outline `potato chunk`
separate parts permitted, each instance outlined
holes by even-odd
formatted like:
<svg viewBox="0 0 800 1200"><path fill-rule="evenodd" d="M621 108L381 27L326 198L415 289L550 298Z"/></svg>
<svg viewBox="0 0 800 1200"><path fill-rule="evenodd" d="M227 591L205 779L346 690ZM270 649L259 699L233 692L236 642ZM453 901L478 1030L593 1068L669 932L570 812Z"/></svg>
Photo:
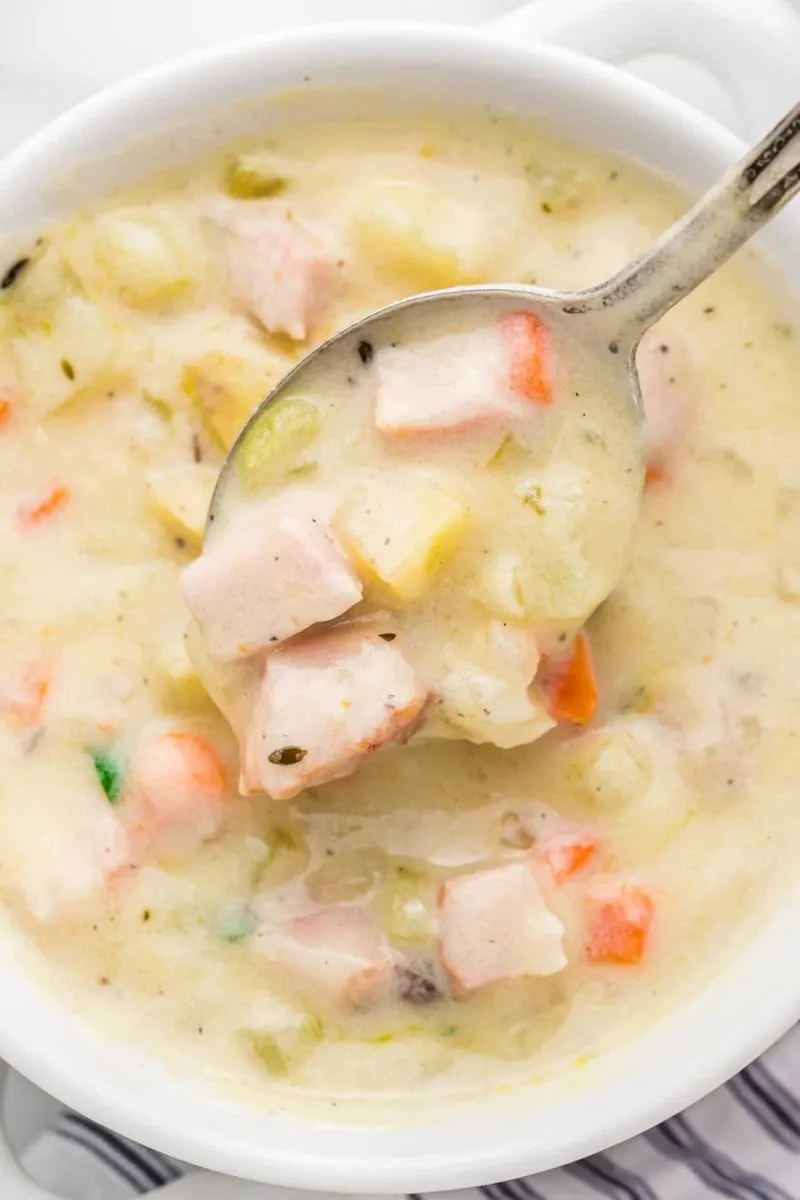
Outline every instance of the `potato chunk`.
<svg viewBox="0 0 800 1200"><path fill-rule="evenodd" d="M154 472L148 482L150 497L157 512L171 529L199 545L202 539L209 506L218 475L218 469L208 464L191 462Z"/></svg>
<svg viewBox="0 0 800 1200"><path fill-rule="evenodd" d="M182 387L193 403L208 433L225 451L229 450L252 411L266 397L292 365L292 361L288 356L272 353L247 358L223 353L209 353L187 365L183 372Z"/></svg>
<svg viewBox="0 0 800 1200"><path fill-rule="evenodd" d="M46 329L32 331L11 341L11 353L20 377L23 391L35 400L38 412L44 414L55 411L82 390L102 384L122 366L118 359L117 343L114 331L99 309L81 297L74 294L59 306Z"/></svg>
<svg viewBox="0 0 800 1200"><path fill-rule="evenodd" d="M482 215L441 191L421 182L397 179L383 179L372 184L360 194L353 222L353 235L359 250L379 269L422 287L440 287L477 281L483 277L482 263L484 228Z"/></svg>
<svg viewBox="0 0 800 1200"><path fill-rule="evenodd" d="M458 500L434 487L424 486L403 490L401 500L395 488L371 487L356 490L347 500L336 525L344 546L368 580L376 581L403 602L415 601L425 592L444 557L455 547L468 521L468 511Z"/></svg>
<svg viewBox="0 0 800 1200"><path fill-rule="evenodd" d="M190 278L189 264L174 235L156 212L132 208L99 215L93 224L96 258L126 301L135 304L146 304L162 301L187 285Z"/></svg>

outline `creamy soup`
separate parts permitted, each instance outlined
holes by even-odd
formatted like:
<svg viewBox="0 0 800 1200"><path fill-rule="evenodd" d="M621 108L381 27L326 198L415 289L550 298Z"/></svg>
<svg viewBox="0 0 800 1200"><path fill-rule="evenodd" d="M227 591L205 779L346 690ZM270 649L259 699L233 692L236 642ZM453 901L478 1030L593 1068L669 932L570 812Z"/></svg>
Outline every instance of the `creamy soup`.
<svg viewBox="0 0 800 1200"><path fill-rule="evenodd" d="M61 992L116 1037L150 1043L181 1066L243 1089L254 1102L465 1093L560 1072L660 1016L718 969L795 879L800 825L794 789L800 766L794 727L800 690L800 358L794 329L740 257L648 333L637 356L646 408L644 497L628 568L619 587L586 623L628 550L618 533L641 488L637 426L626 401L580 356L568 362L508 305L486 308L463 327L409 327L401 344L344 345L334 375L284 395L248 433L243 464L198 564L209 500L224 456L253 408L311 344L382 303L434 286L511 278L568 289L600 281L644 247L686 207L683 195L640 168L564 143L526 122L467 114L407 121L379 118L307 126L108 201L47 231L22 259L7 263L0 293L0 475L4 496L0 550L5 618L0 639L0 890ZM424 360L424 380L469 355L459 336L494 338L510 318L522 330L524 371L505 379L498 411L469 429L446 414L434 437L395 438L420 418L404 386L376 423L380 390ZM347 714L368 694L389 722L378 738L338 715L344 753L320 775L307 738L332 696ZM263 606L245 634L229 625L231 575ZM230 551L221 609L190 583ZM285 587L265 570L268 552L293 564ZM247 750L255 713L271 740ZM296 584L313 606L286 605ZM239 537L258 542L259 571ZM473 406L498 397L489 384Z"/></svg>

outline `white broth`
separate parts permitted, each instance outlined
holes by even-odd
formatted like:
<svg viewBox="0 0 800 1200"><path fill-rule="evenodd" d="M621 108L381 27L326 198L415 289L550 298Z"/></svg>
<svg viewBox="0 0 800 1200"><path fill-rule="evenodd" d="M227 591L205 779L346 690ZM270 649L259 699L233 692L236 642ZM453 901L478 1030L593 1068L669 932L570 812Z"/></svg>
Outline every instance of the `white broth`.
<svg viewBox="0 0 800 1200"><path fill-rule="evenodd" d="M46 230L25 261L8 264L0 293L0 567L5 615L0 640L0 892L55 987L99 1028L245 1093L256 1104L436 1098L563 1072L660 1017L722 966L797 877L800 666L800 354L796 333L742 254L658 324L638 352L646 412L647 479L629 565L617 590L590 618L602 587L568 612L545 612L527 593L484 578L481 559L519 554L521 520L546 517L527 501L545 474L562 500L588 495L589 522L553 554L578 547L589 572L616 572L628 547L614 534L641 488L637 427L627 404L586 360L571 362L569 383L536 418L536 437L504 429L403 449L374 431L375 366L386 347L342 347L337 378L303 394L288 423L292 453L238 495L247 509L384 487L381 511L415 535L431 514L430 488L470 517L448 552L388 566L379 586L360 560L336 614L319 614L257 655L206 656L179 591L179 575L199 556L207 507L224 456L251 410L308 348L361 313L430 286L516 278L569 289L599 281L642 249L686 207L680 191L637 166L564 143L532 124L466 113L408 121L380 118L316 124L148 185ZM314 638L337 636L336 670L348 668L352 636L375 669L422 680L427 714L408 741L359 760L355 774L270 799L258 784L241 795L238 740L262 680L282 675L284 708L300 721L315 708L288 666L314 658ZM452 661L482 657L493 631L521 696L542 720L504 737L497 723L435 714ZM391 501L429 489L416 518ZM235 517L226 508L208 547L221 543ZM525 651L508 634L534 634L535 661ZM411 343L432 334L409 324Z"/></svg>

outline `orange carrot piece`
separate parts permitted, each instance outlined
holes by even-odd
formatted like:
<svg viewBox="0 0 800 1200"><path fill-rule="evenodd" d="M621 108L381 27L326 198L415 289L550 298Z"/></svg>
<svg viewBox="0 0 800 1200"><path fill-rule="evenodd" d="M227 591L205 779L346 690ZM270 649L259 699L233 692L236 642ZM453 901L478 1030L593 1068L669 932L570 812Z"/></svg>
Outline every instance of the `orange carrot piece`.
<svg viewBox="0 0 800 1200"><path fill-rule="evenodd" d="M164 735L163 741L170 744L179 751L187 778L198 791L216 795L226 791L226 773L225 768L214 746L205 738L195 734L186 732L172 732Z"/></svg>
<svg viewBox="0 0 800 1200"><path fill-rule="evenodd" d="M663 484L668 481L668 474L663 464L656 461L647 464L645 470L645 487L651 487Z"/></svg>
<svg viewBox="0 0 800 1200"><path fill-rule="evenodd" d="M575 639L569 659L547 671L543 684L550 715L558 722L571 722L577 724L585 724L591 721L597 709L598 691L588 640L584 633L579 633Z"/></svg>
<svg viewBox="0 0 800 1200"><path fill-rule="evenodd" d="M565 831L556 834L539 847L539 851L552 872L556 884L560 885L573 875L582 870L591 860L598 850L599 842L595 835L586 831Z"/></svg>
<svg viewBox="0 0 800 1200"><path fill-rule="evenodd" d="M509 382L512 389L526 398L540 405L547 406L553 404L553 393L551 379L551 352L549 332L545 324L530 311L514 311L499 317L498 324L510 358Z"/></svg>
<svg viewBox="0 0 800 1200"><path fill-rule="evenodd" d="M587 922L585 948L588 962L598 964L637 965L645 953L650 930L655 913L655 905L651 895L643 886L628 883L621 886L606 886L587 898L586 911Z"/></svg>
<svg viewBox="0 0 800 1200"><path fill-rule="evenodd" d="M8 395L0 394L0 430L9 423L12 413L12 403L11 399Z"/></svg>
<svg viewBox="0 0 800 1200"><path fill-rule="evenodd" d="M21 509L19 515L19 522L21 527L26 530L36 526L48 519L66 506L71 496L70 490L62 485L56 485L41 500L30 506Z"/></svg>
<svg viewBox="0 0 800 1200"><path fill-rule="evenodd" d="M17 728L31 728L39 723L43 707L50 689L51 674L48 668L40 663L29 667L15 686L0 698L0 712L6 715Z"/></svg>

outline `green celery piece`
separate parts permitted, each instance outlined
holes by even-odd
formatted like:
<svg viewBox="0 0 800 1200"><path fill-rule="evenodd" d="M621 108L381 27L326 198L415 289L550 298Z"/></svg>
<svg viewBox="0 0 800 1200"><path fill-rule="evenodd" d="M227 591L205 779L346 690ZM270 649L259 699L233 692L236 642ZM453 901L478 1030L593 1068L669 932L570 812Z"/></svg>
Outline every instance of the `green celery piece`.
<svg viewBox="0 0 800 1200"><path fill-rule="evenodd" d="M91 754L96 774L110 804L116 805L121 797L123 783L121 766L118 762L110 753L103 751L92 751Z"/></svg>

